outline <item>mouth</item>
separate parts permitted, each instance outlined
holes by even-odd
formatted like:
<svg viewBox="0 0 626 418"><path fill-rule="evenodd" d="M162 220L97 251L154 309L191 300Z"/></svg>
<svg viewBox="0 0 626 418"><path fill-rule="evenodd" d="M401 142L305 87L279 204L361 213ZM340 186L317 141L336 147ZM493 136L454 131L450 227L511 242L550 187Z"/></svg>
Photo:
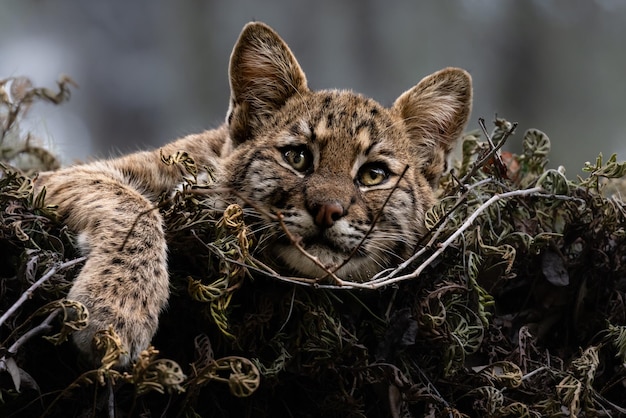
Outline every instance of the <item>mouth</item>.
<svg viewBox="0 0 626 418"><path fill-rule="evenodd" d="M292 233L291 237L283 235L270 247L272 259L279 271L290 271L302 277L314 278L327 276L327 270L334 271L339 277L350 280L361 281L370 276L374 268L369 257L362 248L355 249L329 235L327 230L321 230L309 235L302 236ZM295 239L298 245L291 241ZM321 269L320 265L326 266Z"/></svg>
<svg viewBox="0 0 626 418"><path fill-rule="evenodd" d="M329 271L344 280L360 282L365 281L375 273L376 264L367 257L357 252L353 255L349 252L334 250L337 246L333 243L316 241L307 245L302 245L302 249L297 248L290 242L274 245L272 254L274 262L279 271L287 272L301 277L314 278L328 277ZM317 260L316 262L304 255L302 250Z"/></svg>
<svg viewBox="0 0 626 418"><path fill-rule="evenodd" d="M299 242L300 246L307 252L314 256L318 256L322 254L334 254L336 259L346 257L353 253L353 249L346 246L327 236L323 230L317 233L306 237L300 237ZM293 246L293 243L285 236L281 243L286 246L289 245ZM361 251L356 251L354 255L358 255Z"/></svg>

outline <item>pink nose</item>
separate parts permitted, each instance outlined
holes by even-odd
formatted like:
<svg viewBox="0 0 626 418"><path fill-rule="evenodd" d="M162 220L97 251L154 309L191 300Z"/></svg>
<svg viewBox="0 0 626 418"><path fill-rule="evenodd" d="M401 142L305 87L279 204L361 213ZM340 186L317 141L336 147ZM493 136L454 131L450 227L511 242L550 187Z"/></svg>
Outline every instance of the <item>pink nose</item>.
<svg viewBox="0 0 626 418"><path fill-rule="evenodd" d="M317 226L324 227L330 227L334 225L334 222L341 218L344 214L344 210L342 206L337 202L330 202L321 205L316 213L314 219Z"/></svg>

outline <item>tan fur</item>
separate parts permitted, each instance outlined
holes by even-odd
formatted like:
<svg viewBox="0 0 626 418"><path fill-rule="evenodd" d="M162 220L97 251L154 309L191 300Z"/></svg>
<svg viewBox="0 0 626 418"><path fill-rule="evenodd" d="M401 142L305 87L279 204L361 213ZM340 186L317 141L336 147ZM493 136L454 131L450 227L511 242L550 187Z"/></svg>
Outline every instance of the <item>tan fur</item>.
<svg viewBox="0 0 626 418"><path fill-rule="evenodd" d="M36 185L47 189L49 203L58 205L63 221L79 234L89 256L67 298L82 301L92 313L88 329L75 333L74 340L82 351L90 353L93 333L113 324L129 354L120 362L123 367L147 347L158 325L158 317L168 300L168 279L163 219L157 210L143 215L122 247L122 243L137 215L153 207L159 196L176 188L184 174L179 167L162 165L159 157L185 150L199 165L215 172L219 186L230 188L261 211L247 209L249 223L270 224L257 252L284 273L312 277L324 276L324 272L292 246L280 226L266 219L262 212L281 213L291 234L300 239L304 248L333 270L355 253L336 274L346 279L366 281L375 273L410 256L423 229L424 214L434 202L433 187L445 166L445 159L468 120L471 103L471 79L464 70L448 68L427 77L399 97L391 108L385 108L372 100L348 91L312 91L307 88L306 78L288 47L274 31L262 23L250 23L244 28L231 56L230 71L231 100L226 123L219 129L185 137L160 149L40 174ZM383 204L397 184L387 204ZM377 222L368 234L375 217Z"/></svg>

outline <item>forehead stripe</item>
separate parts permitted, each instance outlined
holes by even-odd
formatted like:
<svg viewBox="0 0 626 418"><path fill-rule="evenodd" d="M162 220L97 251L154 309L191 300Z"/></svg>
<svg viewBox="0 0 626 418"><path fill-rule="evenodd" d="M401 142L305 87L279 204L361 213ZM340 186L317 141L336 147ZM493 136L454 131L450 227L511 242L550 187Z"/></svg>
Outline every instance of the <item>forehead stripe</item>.
<svg viewBox="0 0 626 418"><path fill-rule="evenodd" d="M377 139L376 139L372 141L371 142L367 148L365 149L364 154L366 156L368 156L376 145L377 145L381 142Z"/></svg>

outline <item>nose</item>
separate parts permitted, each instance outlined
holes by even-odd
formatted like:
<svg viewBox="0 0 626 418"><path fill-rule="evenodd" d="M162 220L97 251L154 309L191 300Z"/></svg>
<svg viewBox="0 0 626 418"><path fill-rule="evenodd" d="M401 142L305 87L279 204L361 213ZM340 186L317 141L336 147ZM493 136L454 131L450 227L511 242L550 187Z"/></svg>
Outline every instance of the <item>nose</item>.
<svg viewBox="0 0 626 418"><path fill-rule="evenodd" d="M339 202L333 201L335 202L328 202L320 205L315 208L313 215L315 223L318 227L328 228L333 226L335 222L345 215L343 206Z"/></svg>

